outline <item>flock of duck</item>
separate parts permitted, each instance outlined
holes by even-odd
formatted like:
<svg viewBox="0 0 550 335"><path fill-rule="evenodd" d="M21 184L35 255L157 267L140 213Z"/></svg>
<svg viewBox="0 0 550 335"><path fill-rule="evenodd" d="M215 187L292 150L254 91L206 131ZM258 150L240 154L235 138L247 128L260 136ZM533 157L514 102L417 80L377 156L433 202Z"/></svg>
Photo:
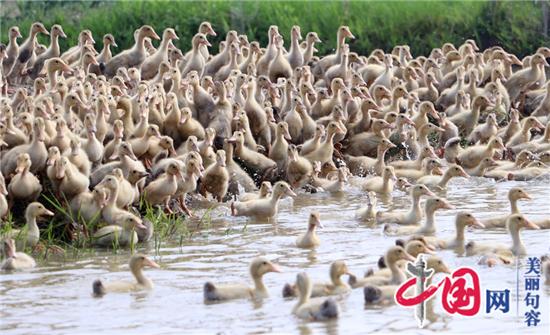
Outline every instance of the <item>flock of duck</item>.
<svg viewBox="0 0 550 335"><path fill-rule="evenodd" d="M232 215L268 219L276 216L280 199L301 192L343 192L350 184L365 191L367 205L357 211L357 220L381 224L386 235L401 236L379 261L379 269L360 277L353 275L341 259L331 263L329 283L313 283L304 271L282 289L284 297L300 297L292 312L300 318L320 320L339 316L338 302L326 296L343 294L361 287L367 304L390 302L398 285L407 279L403 265L421 253L428 255L427 265L437 272L449 273L449 268L434 252L443 249L457 249L469 255L481 255L480 261L493 266L527 254L520 233L522 229L550 229L550 218L535 223L522 214L517 203L531 196L519 186L509 190L510 213L483 222L464 210L456 215L456 237L447 241L436 236L435 211L454 208L442 195L452 178L480 177L501 180L529 180L550 174L550 82L546 77L550 49L544 46L521 60L497 46L480 51L472 39L457 47L448 42L428 55L413 58L407 45L397 45L389 54L377 48L367 56L352 52L346 41L355 37L346 25L338 28L335 52L319 58L314 45L321 42L316 32L308 32L303 42L300 26L292 26L290 46L287 50L277 26L270 26L266 48L231 29L215 54L210 54L208 36L217 36L209 22L203 22L192 39L192 50L182 51L172 42L179 39L175 30L167 27L160 38L148 24L134 31L135 45L113 56L111 48L117 48L114 35L106 34L99 53L90 30L81 31L76 45L61 53L58 38L67 38L60 25L53 25L49 32L42 23L35 22L21 46L19 27L9 28L9 45L0 45L0 149L0 220L17 218L15 207L26 207L24 227L3 231L3 270L25 269L35 266L34 258L20 250L40 246L39 218L55 214L38 201L43 193L54 195L77 222L84 222L96 246L128 246L151 239L153 226L144 219L137 206L142 202L170 213L194 215L188 206L191 199L227 204ZM250 274L254 285L205 283L204 302L243 298L261 298L269 295L261 277L281 269L263 256L251 261ZM137 281L109 283L99 280L93 282L93 295L101 296L109 292L151 289L154 283L141 272L144 267L159 267L154 261L139 253L130 258L130 268ZM466 227L485 229L507 228L512 245L484 244L480 241L465 243ZM383 211L377 210L377 197L391 195L396 188L410 193L410 209ZM298 248L315 248L320 242L315 229L322 225L319 213L311 212L306 232L295 241ZM37 42L38 33L51 36L48 48ZM550 274L550 262L544 261L546 279Z"/></svg>

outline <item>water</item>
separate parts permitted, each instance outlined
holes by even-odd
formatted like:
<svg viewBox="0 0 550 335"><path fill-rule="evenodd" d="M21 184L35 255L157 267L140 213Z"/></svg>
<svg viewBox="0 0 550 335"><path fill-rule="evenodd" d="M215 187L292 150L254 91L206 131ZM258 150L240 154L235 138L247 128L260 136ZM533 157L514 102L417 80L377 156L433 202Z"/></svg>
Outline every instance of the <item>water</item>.
<svg viewBox="0 0 550 335"><path fill-rule="evenodd" d="M364 308L362 290L356 290L339 300L342 312L338 321L308 323L293 317L291 311L295 301L284 300L280 295L284 283L294 281L297 272L306 270L312 278L327 281L329 264L336 259L344 259L352 272L359 274L376 265L378 258L393 242L394 238L384 237L380 226L370 227L354 220L354 212L366 200L366 194L351 186L346 193L339 196L323 194L300 194L295 200L285 199L281 204L277 223L256 224L244 218L228 217L229 210L225 207L216 208L212 214L216 218L209 228L180 245L177 238L162 245L158 255L152 246L143 246L140 251L148 253L162 269L147 269L145 274L155 282L155 289L150 293L109 294L99 300L90 296L93 279L100 278L107 281L132 279L127 266L129 252L100 251L64 261L39 261L39 267L30 272L0 274L0 331L4 334L112 333L125 332L134 334L201 333L261 333L265 332L315 334L319 333L340 334L380 332L433 333L446 330L455 333L470 333L473 329L480 333L549 333L548 305L550 290L548 286L541 286L541 324L535 328L527 328L522 321L525 310L522 292L518 313L515 300L516 272L514 266L501 266L490 269L476 264L477 257L457 257L451 250L438 253L452 269L461 266L471 266L479 271L483 298L485 288L513 291L510 312L504 315L497 312L488 315L484 313L484 303L479 314L473 318L445 315L437 297L434 308L440 319L418 330L412 310L395 306L372 308ZM454 235L454 215L459 210L471 210L480 220L510 211L506 195L511 186L522 186L534 197L533 201L520 201L520 209L532 220L540 219L550 214L550 189L548 180L517 183L513 182L497 183L486 179L452 179L446 197L457 209L437 212L436 223L440 237ZM202 299L202 286L207 279L216 282L248 281L248 262L257 255L264 255L282 266L284 273L270 273L263 278L272 296L262 302L240 300L206 306ZM294 248L295 237L305 230L308 215L311 210L319 211L325 228L318 232L323 244L315 251ZM550 251L550 230L524 230L521 235L530 255L539 256ZM502 231L466 231L466 238L478 241L509 243L509 236ZM408 197L396 190L392 201L379 201L379 206L402 208L409 206Z"/></svg>

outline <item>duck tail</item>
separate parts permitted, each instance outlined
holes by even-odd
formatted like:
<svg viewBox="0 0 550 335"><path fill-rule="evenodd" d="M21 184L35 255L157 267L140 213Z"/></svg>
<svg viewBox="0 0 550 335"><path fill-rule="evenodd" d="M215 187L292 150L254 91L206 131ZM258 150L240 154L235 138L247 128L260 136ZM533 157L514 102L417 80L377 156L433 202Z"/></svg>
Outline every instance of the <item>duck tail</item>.
<svg viewBox="0 0 550 335"><path fill-rule="evenodd" d="M379 259L377 264L378 264L379 269L383 269L387 267L386 265L384 256L381 256Z"/></svg>
<svg viewBox="0 0 550 335"><path fill-rule="evenodd" d="M321 311L321 316L326 319L337 318L339 314L339 309L338 305L334 299L330 298L326 300L325 300L321 306L320 313Z"/></svg>
<svg viewBox="0 0 550 335"><path fill-rule="evenodd" d="M348 284L353 287L357 282L357 277L353 274L349 274L348 277Z"/></svg>
<svg viewBox="0 0 550 335"><path fill-rule="evenodd" d="M283 288L282 292L282 296L285 298L295 297L296 295L296 291L294 287L290 284L286 283Z"/></svg>
<svg viewBox="0 0 550 335"><path fill-rule="evenodd" d="M204 300L207 301L214 301L219 300L217 295L216 294L216 289L213 283L209 282L206 282L204 285L203 291L204 295Z"/></svg>
<svg viewBox="0 0 550 335"><path fill-rule="evenodd" d="M380 300L381 296L381 291L378 287L370 285L366 285L368 286L365 286L363 292L364 294L365 304L374 304L378 302Z"/></svg>
<svg viewBox="0 0 550 335"><path fill-rule="evenodd" d="M98 279L93 282L93 296L96 297L101 297L106 294L106 291L104 286L100 279Z"/></svg>

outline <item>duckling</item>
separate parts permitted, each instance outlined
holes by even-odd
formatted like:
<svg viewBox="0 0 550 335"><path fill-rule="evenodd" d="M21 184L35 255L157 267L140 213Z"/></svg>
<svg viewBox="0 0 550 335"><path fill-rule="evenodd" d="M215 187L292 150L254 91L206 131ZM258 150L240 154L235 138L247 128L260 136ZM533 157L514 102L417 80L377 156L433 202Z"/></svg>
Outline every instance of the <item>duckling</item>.
<svg viewBox="0 0 550 335"><path fill-rule="evenodd" d="M389 165L394 167L396 169L421 169L422 165L422 161L426 158L437 158L437 157L432 147L425 147L420 150L418 157L414 160L398 160L390 162Z"/></svg>
<svg viewBox="0 0 550 335"><path fill-rule="evenodd" d="M486 145L477 145L471 146L461 151L458 155L457 160L463 168L472 168L478 165L481 160L486 157L494 157L498 150L503 150L504 146L501 137L492 137Z"/></svg>
<svg viewBox="0 0 550 335"><path fill-rule="evenodd" d="M398 267L397 262L400 260L414 261L415 259L400 246L392 246L386 253L384 257L385 263L392 273L390 277L378 275L379 276L372 276L361 278L351 275L348 282L353 289L363 287L367 285L398 285L402 283L406 280L406 274Z"/></svg>
<svg viewBox="0 0 550 335"><path fill-rule="evenodd" d="M248 148L244 143L244 134L240 131L236 131L233 135L228 141L230 143L235 143L234 153L237 158L242 161L245 166L255 171L264 171L275 168L277 165L277 163L271 159L256 151Z"/></svg>
<svg viewBox="0 0 550 335"><path fill-rule="evenodd" d="M530 116L523 120L523 125L520 132L517 133L510 138L506 144L507 147L513 147L523 143L531 141L531 129L536 128L534 129L544 130L544 126L536 117Z"/></svg>
<svg viewBox="0 0 550 335"><path fill-rule="evenodd" d="M105 226L97 230L93 235L93 245L106 248L112 247L113 248L133 246L138 243L138 235L136 231L137 228L146 229L146 228L141 222L141 221L132 216L127 216L122 219L122 222L118 225L111 225Z"/></svg>
<svg viewBox="0 0 550 335"><path fill-rule="evenodd" d="M520 210L519 210L517 202L522 199L531 200L531 197L526 191L519 187L513 187L508 192L508 199L510 203L511 209L511 213L508 215L482 220L481 219L481 223L487 228L492 228L505 227L506 221L509 216L515 214L521 214Z"/></svg>
<svg viewBox="0 0 550 335"><path fill-rule="evenodd" d="M224 139L224 149L226 153L226 167L231 177L231 181L229 182L234 182L244 188L245 192L250 192L256 189L255 183L248 173L243 170L240 165L235 162L233 158L234 146L235 145Z"/></svg>
<svg viewBox="0 0 550 335"><path fill-rule="evenodd" d="M418 234L427 235L433 235L436 231L435 222L435 212L440 209L454 209L454 207L445 199L437 197L433 197L427 199L425 203L425 208L426 220L424 224L420 227L416 226L400 226L395 227L388 224L384 225L384 233L391 235Z"/></svg>
<svg viewBox="0 0 550 335"><path fill-rule="evenodd" d="M474 128L472 132L468 137L468 141L471 143L475 143L479 142L480 144L484 144L488 142L490 138L497 135L498 131L498 125L495 114L492 113L487 116L485 123L479 125Z"/></svg>
<svg viewBox="0 0 550 335"><path fill-rule="evenodd" d="M118 54L106 63L103 72L109 79L115 75L118 68L123 67L130 68L136 66L140 66L146 58L147 54L145 48L145 39L150 38L160 40L160 37L156 33L152 27L148 25L143 25L138 31L136 38L136 42L133 47Z"/></svg>
<svg viewBox="0 0 550 335"><path fill-rule="evenodd" d="M91 163L85 151L81 149L82 145L79 137L75 137L70 139L70 153L68 156L69 160L83 175L88 176L90 175L91 167Z"/></svg>
<svg viewBox="0 0 550 335"><path fill-rule="evenodd" d="M366 180L362 185L362 189L366 191L373 191L382 194L390 194L393 190L395 181L397 180L393 167L389 166L385 167L381 177L372 177Z"/></svg>
<svg viewBox="0 0 550 335"><path fill-rule="evenodd" d="M546 175L550 174L550 166L547 165L539 161L533 161L523 168L519 170L511 172L507 176L509 180L514 180L525 181L530 180Z"/></svg>
<svg viewBox="0 0 550 335"><path fill-rule="evenodd" d="M168 212L172 212L169 206L169 199L176 193L178 186L177 176L183 180L179 165L171 162L166 169L166 173L146 186L143 192L146 201L151 205L157 205L164 204L165 208Z"/></svg>
<svg viewBox="0 0 550 335"><path fill-rule="evenodd" d="M23 250L27 247L34 248L38 243L40 236L40 232L37 223L37 219L45 215L48 216L54 216L54 213L45 208L45 206L37 202L32 202L27 207L25 211L25 218L26 222L22 229L13 229L1 237L6 238L12 238L16 240L18 249Z"/></svg>
<svg viewBox="0 0 550 335"><path fill-rule="evenodd" d="M309 217L307 233L302 234L297 238L296 243L297 247L302 248L314 248L316 247L321 243L316 233L316 227L323 228L323 226L320 220L320 216L318 212L312 212Z"/></svg>
<svg viewBox="0 0 550 335"><path fill-rule="evenodd" d="M469 169L465 169L466 173L471 176L478 177L483 177L487 174L488 169L493 168L498 166L498 163L493 159L489 157L485 157L475 168Z"/></svg>
<svg viewBox="0 0 550 335"><path fill-rule="evenodd" d="M366 202L367 200L367 205L358 209L356 212L356 217L360 220L364 222L368 222L367 221L371 222L375 220L377 211L376 209L377 201L376 193L374 192L368 192Z"/></svg>
<svg viewBox="0 0 550 335"><path fill-rule="evenodd" d="M231 212L233 216L246 216L270 218L276 216L278 211L278 203L281 198L286 195L293 197L296 195L285 181L279 181L274 185L271 197L263 199L259 199L242 202L231 202Z"/></svg>
<svg viewBox="0 0 550 335"><path fill-rule="evenodd" d="M244 284L216 285L211 282L206 282L204 285L204 299L205 303L219 301L223 301L235 299L260 299L267 298L269 294L262 280L264 275L271 272L282 272L280 267L263 257L258 257L253 259L250 265L250 274L254 283L254 288Z"/></svg>
<svg viewBox="0 0 550 335"><path fill-rule="evenodd" d="M87 190L89 186L90 182L88 176L81 173L70 161L66 156L61 156L54 164L56 174L56 178L60 180L59 187L59 192L61 193L70 200L73 197Z"/></svg>
<svg viewBox="0 0 550 335"><path fill-rule="evenodd" d="M425 185L434 189L441 190L446 189L448 183L451 178L460 176L466 178L470 177L464 170L461 166L454 164L450 164L446 171L444 172L443 176L425 176L418 179L417 182Z"/></svg>
<svg viewBox="0 0 550 335"><path fill-rule="evenodd" d="M80 218L88 224L93 224L97 222L101 219L101 211L106 204L108 193L107 195L107 191L100 187L96 187L95 189L90 192L83 192L74 197L70 202L70 208L75 218Z"/></svg>
<svg viewBox="0 0 550 335"><path fill-rule="evenodd" d="M435 246L440 249L453 249L457 250L462 253L465 249L465 242L464 231L467 226L472 226L480 228L485 228L484 224L479 221L470 213L465 211L460 211L462 212L457 213L455 221L456 236L452 239L447 239L447 240L430 236L425 237L430 244Z"/></svg>
<svg viewBox="0 0 550 335"><path fill-rule="evenodd" d="M20 153L17 159L17 163L16 174L12 177L8 186L8 195L11 200L36 200L42 191L42 186L39 180L30 170L32 162L29 154L25 153Z"/></svg>
<svg viewBox="0 0 550 335"><path fill-rule="evenodd" d="M379 304L386 305L394 303L395 294L400 285L384 285L380 286L374 285L368 285L364 287L363 293L366 305ZM450 274L451 272L447 266L442 259L436 256L431 256L427 258L426 265L428 269L434 269L434 274L439 273L445 273Z"/></svg>
<svg viewBox="0 0 550 335"><path fill-rule="evenodd" d="M0 162L1 171L4 176L9 176L16 170L18 157L21 153L27 153L30 157L32 163L30 171L33 173L41 172L45 167L48 154L45 143L45 124L44 119L40 117L36 117L33 122L32 139L31 143L19 145L10 149L9 151L3 154L1 164Z"/></svg>
<svg viewBox="0 0 550 335"><path fill-rule="evenodd" d="M267 197L271 194L272 190L272 186L270 182L268 181L263 181L260 186L259 192L253 192L245 193L239 196L239 201L243 202L258 199L262 199Z"/></svg>
<svg viewBox="0 0 550 335"><path fill-rule="evenodd" d="M381 175L383 171L386 166L384 159L385 155L388 150L397 147L389 140L384 138L378 143L377 154L376 159L370 157L364 156L356 156L344 155L344 159L350 171L353 175L364 176L368 173L373 172L377 175Z"/></svg>
<svg viewBox="0 0 550 335"><path fill-rule="evenodd" d="M3 241L3 256L4 260L0 265L0 269L5 271L22 270L33 268L36 266L35 260L30 256L22 252L17 252L14 240L8 238Z"/></svg>
<svg viewBox="0 0 550 335"><path fill-rule="evenodd" d="M205 172L203 178L201 178L200 192L204 197L208 193L212 194L212 195L218 202L222 202L228 190L229 182L230 177L226 167L226 154L224 150L218 150L216 153L216 163L208 167Z"/></svg>
<svg viewBox="0 0 550 335"><path fill-rule="evenodd" d="M339 123L334 121L331 121L326 128L327 135L325 141L315 150L303 156L311 162L318 161L323 164L332 160L334 149L334 145L333 141L336 134L342 135L345 134L345 131Z"/></svg>
<svg viewBox="0 0 550 335"><path fill-rule="evenodd" d="M340 312L338 304L332 298L323 298L311 299L312 288L312 284L308 276L305 272L297 274L295 286L298 288L299 296L299 300L292 310L293 314L302 319L313 321L320 321L337 318Z"/></svg>
<svg viewBox="0 0 550 335"><path fill-rule="evenodd" d="M428 157L423 159L422 164L421 170L413 169L395 169L395 173L397 177L403 177L415 181L425 176L431 175L442 167L441 162L437 159Z"/></svg>
<svg viewBox="0 0 550 335"><path fill-rule="evenodd" d="M286 169L286 173L288 181L292 187L297 188L304 186L311 177L313 173L313 167L309 160L303 157L299 154L295 145L291 144L288 147L288 163Z"/></svg>
<svg viewBox="0 0 550 335"><path fill-rule="evenodd" d="M281 168L286 166L288 155L288 143L292 138L289 132L288 122L282 121L277 124L276 136L268 156L274 161L278 163L276 164Z"/></svg>
<svg viewBox="0 0 550 335"><path fill-rule="evenodd" d="M422 218L422 213L420 209L420 204L419 204L421 196L426 196L435 197L435 194L428 189L429 188L422 184L415 184L410 190L411 204L411 208L407 211L400 211L378 212L376 218L377 223L395 223L403 225L413 225L418 223Z"/></svg>
<svg viewBox="0 0 550 335"><path fill-rule="evenodd" d="M198 179L202 177L202 171L203 169L199 160L192 158L189 155L186 160L185 173L181 181L178 180L178 185L177 190L175 196L177 197L181 207L189 216L194 216L190 209L186 206L185 202L185 198L187 194L196 190L197 188L197 183Z"/></svg>
<svg viewBox="0 0 550 335"><path fill-rule="evenodd" d="M513 255L518 256L522 256L527 254L526 249L521 240L520 234L520 230L524 228L536 229L540 229L540 227L528 220L521 214L513 214L508 217L506 221L506 226L512 240L512 246L498 245L481 245L476 242L471 241L466 246L466 256L471 256L477 254L495 254L499 256L510 257Z"/></svg>
<svg viewBox="0 0 550 335"><path fill-rule="evenodd" d="M152 281L143 275L142 269L147 266L154 268L160 268L158 264L142 254L137 254L130 257L129 266L131 271L137 282L128 282L124 281L105 283L98 279L93 282L93 297L101 297L108 293L123 293L137 291L148 291L152 290L154 286Z"/></svg>
<svg viewBox="0 0 550 335"><path fill-rule="evenodd" d="M341 276L349 273L348 267L344 261L338 260L332 263L330 267L329 274L331 281L330 283L320 282L313 283L311 293L311 297L316 297L345 294L351 291L350 285L342 281ZM283 289L283 298L297 297L299 294L297 285L293 285L286 283Z"/></svg>
<svg viewBox="0 0 550 335"><path fill-rule="evenodd" d="M315 133L313 137L313 138L310 139L305 141L302 145L300 151L300 155L305 155L318 149L321 143L321 139L325 136L325 129L324 125L320 124L317 124L315 129Z"/></svg>
<svg viewBox="0 0 550 335"><path fill-rule="evenodd" d="M126 210L119 208L116 204L117 199L118 199L120 184L117 177L112 175L107 175L101 182L97 187L104 187L108 191L108 195L107 200L105 204L101 210L102 217L105 222L111 225L115 225L120 222L121 217L131 216L135 216L139 221L139 218L130 212Z"/></svg>

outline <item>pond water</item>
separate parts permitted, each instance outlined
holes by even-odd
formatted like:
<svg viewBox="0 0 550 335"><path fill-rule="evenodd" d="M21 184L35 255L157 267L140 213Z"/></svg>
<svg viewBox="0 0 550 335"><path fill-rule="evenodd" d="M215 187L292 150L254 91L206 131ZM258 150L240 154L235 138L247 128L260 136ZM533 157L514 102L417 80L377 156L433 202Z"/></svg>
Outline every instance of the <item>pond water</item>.
<svg viewBox="0 0 550 335"><path fill-rule="evenodd" d="M130 251L98 251L60 260L39 261L39 266L34 271L0 274L0 331L4 334L108 333L125 332L134 334L203 333L261 333L266 332L310 334L317 333L341 334L381 332L432 333L447 331L454 333L470 333L474 328L476 333L549 333L549 286L541 286L541 325L529 328L523 323L524 305L521 291L518 312L515 299L516 271L515 266L500 266L493 268L477 265L477 257L461 257L450 251L438 252L451 269L468 265L479 271L483 296L486 288L512 291L510 312L504 315L497 311L487 315L482 308L476 317L447 316L442 309L439 298L435 299L434 310L437 320L418 330L412 310L396 306L365 308L361 288L339 299L342 313L338 320L329 322L304 322L290 314L295 301L282 299L281 292L284 283L294 281L297 273L305 270L313 279L328 280L328 269L331 262L338 259L345 260L352 272L359 274L376 265L379 256L394 243L395 238L385 237L380 226L370 227L355 220L355 211L365 200L365 194L351 185L340 197L324 194L300 194L294 199L284 199L276 223L257 224L244 218L230 218L227 206L214 209L212 224L181 244L177 237L163 243L158 250L152 245L140 246L140 251L148 254L161 265L161 269L146 269L146 275L156 283L153 292L129 294L109 294L99 299L91 297L92 280L100 278L106 281L132 279L127 266ZM534 199L520 202L521 211L533 220L550 215L550 180L496 183L487 179L471 178L467 180L460 178L451 181L445 197L458 209L440 211L435 215L439 236L454 235L454 216L458 210L470 210L480 219L508 213L507 191L513 186L522 186ZM203 304L202 288L205 281L221 282L248 281L248 261L259 255L264 255L281 266L285 272L268 274L263 278L272 296L261 302L240 300L208 305ZM322 243L315 251L299 249L294 246L296 236L305 230L308 214L313 210L320 212L324 228L318 232ZM550 230L524 230L521 234L530 256L540 256L550 251ZM469 231L465 232L467 240L509 243L510 237L503 231ZM396 190L390 202L379 201L379 208L405 208L409 206L409 196Z"/></svg>

